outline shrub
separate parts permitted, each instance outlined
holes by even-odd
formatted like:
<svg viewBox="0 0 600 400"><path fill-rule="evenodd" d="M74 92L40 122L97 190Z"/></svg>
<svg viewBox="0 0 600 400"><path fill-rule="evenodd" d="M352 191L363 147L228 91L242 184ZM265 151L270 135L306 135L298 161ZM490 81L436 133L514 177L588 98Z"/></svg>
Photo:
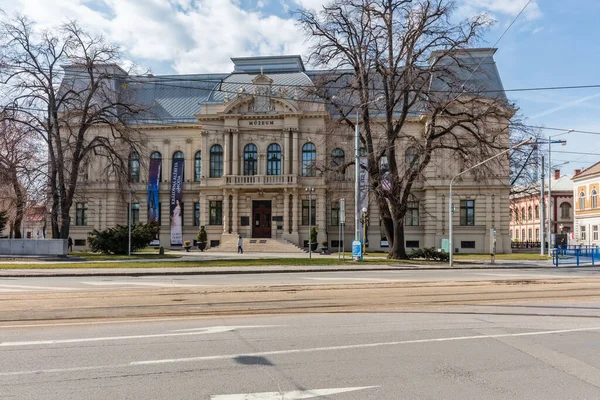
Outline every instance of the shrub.
<svg viewBox="0 0 600 400"><path fill-rule="evenodd" d="M312 243L317 243L318 233L316 229L317 228L313 226L310 231L309 238L309 242Z"/></svg>
<svg viewBox="0 0 600 400"><path fill-rule="evenodd" d="M430 260L447 261L449 258L449 254L433 247L429 248L411 250L407 255L410 259L423 259Z"/></svg>
<svg viewBox="0 0 600 400"><path fill-rule="evenodd" d="M197 242L207 242L207 234L204 226L201 226L198 232L196 239Z"/></svg>
<svg viewBox="0 0 600 400"><path fill-rule="evenodd" d="M88 234L88 242L91 250L95 252L100 252L106 254L128 254L128 226L117 225L117 226L106 229L102 231L94 230ZM147 224L137 224L132 226L131 235L131 252L140 250L148 246L160 229L159 225L155 220Z"/></svg>

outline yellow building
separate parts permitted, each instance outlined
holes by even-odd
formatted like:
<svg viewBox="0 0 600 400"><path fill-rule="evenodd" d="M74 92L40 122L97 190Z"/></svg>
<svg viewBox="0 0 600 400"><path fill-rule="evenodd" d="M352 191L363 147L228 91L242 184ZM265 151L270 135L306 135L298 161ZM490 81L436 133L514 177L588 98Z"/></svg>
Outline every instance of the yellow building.
<svg viewBox="0 0 600 400"><path fill-rule="evenodd" d="M600 227L600 209L599 205L600 183L600 161L581 172L577 171L573 179L574 184L573 195L575 203L574 224L575 229L574 234L576 243L583 245L600 245L599 231Z"/></svg>
<svg viewBox="0 0 600 400"><path fill-rule="evenodd" d="M332 128L336 119L335 111L309 94L315 79L322 71L306 71L300 56L233 58L234 70L230 73L197 75L136 77L130 84L138 101L151 107L153 113L141 121L140 128L147 137L146 154L130 154L133 222L146 222L154 209L161 224L160 244L169 248L182 240L193 240L200 226L206 226L210 247L232 242L237 236L288 241L302 248L307 243L309 226L317 226L319 242L327 241L330 247L337 248L339 243L339 199L345 199L346 210L343 248L349 250L354 234L354 170L352 165L341 173L331 173L329 166L341 165L354 158L353 132L345 128ZM497 228L497 252L510 252L508 168L505 177L484 184L469 175L454 185L456 210L454 243L459 252L488 252L490 228ZM413 189L414 199L409 205L405 231L407 247L440 247L441 241L448 237L448 186L450 178L464 167L456 164L449 153L433 160ZM118 188L113 178L93 174L104 169L91 160L72 210L72 235L76 248L83 248L88 231L127 223L129 192ZM490 49L475 49L464 53L482 66L475 77L491 91L503 89ZM381 232L376 202L369 201L368 241L370 250L386 250L387 240ZM157 206L148 208L150 170L160 165ZM405 126L405 133L420 135L428 119L416 112ZM173 179L181 179L180 199L173 203ZM413 156L411 147L401 153L400 163ZM172 225L173 216L182 218Z"/></svg>

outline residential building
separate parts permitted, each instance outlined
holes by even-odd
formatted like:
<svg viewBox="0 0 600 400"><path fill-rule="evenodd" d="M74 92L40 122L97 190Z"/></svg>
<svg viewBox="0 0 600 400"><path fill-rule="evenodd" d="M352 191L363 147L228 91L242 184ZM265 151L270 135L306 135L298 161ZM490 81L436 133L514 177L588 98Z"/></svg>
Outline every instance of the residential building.
<svg viewBox="0 0 600 400"><path fill-rule="evenodd" d="M151 106L154 112L139 127L148 138L145 154L130 153L131 213L128 206L129 190L118 187L110 175L96 172L105 170L104 161L90 160L73 208L71 233L77 249L83 247L89 231L127 223L129 213L134 223L156 218L161 225L160 245L168 247L194 238L200 226L205 226L211 248L240 235L249 238L268 238L286 240L300 246L306 245L310 225L317 227L320 242L326 240L333 249L339 246L340 199L345 199L344 249L349 250L354 236L354 168L351 164L345 171L330 173L322 166L346 164L354 158L353 131L346 127L332 135L330 127L336 116L335 109L307 95L322 71L306 70L300 56L232 58L233 72L216 74L137 77L128 87L139 102ZM505 160L506 175L484 184L481 177L466 175L454 183L454 242L459 252L489 252L491 227L497 230L497 252L510 252L508 171ZM457 163L449 153L439 153L415 185L405 223L406 247L440 247L442 240L448 238L448 186L451 178L466 167ZM458 57L469 57L472 65L480 65L472 79L488 93L502 92L502 85L493 57L494 49L474 49L462 52ZM386 250L387 240L382 233L376 202L369 196L368 250ZM404 126L404 135L420 135L427 123L427 117L417 109ZM414 158L414 149L408 147L399 152L398 164ZM172 201L173 190L180 191L180 200ZM173 180L182 180L174 190ZM158 194L148 196L153 189ZM103 134L99 127L95 134Z"/></svg>
<svg viewBox="0 0 600 400"><path fill-rule="evenodd" d="M600 245L600 209L599 205L600 183L600 162L599 162L582 171L576 170L576 174L573 178L574 185L573 190L573 195L576 203L574 217L574 237L575 243L582 245Z"/></svg>
<svg viewBox="0 0 600 400"><path fill-rule="evenodd" d="M548 179L544 179L544 202L540 201L541 195L540 184L517 188L511 197L510 206L510 235L513 239L512 247L525 248L539 248L541 240L542 207L545 207L544 231L548 230ZM573 231L573 183L572 176L568 174L561 174L560 169L555 169L551 178L552 224L550 234L568 234Z"/></svg>

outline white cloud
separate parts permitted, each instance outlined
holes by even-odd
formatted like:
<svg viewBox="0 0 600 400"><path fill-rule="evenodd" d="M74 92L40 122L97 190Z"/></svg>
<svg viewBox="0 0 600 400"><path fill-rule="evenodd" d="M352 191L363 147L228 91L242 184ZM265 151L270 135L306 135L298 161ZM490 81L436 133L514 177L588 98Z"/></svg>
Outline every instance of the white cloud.
<svg viewBox="0 0 600 400"><path fill-rule="evenodd" d="M54 0L52 7L48 7L47 0L0 0L0 5L9 15L16 12L26 15L41 26L47 28L70 19L78 21L81 26L95 34L102 34L109 40L122 46L129 58L143 62L169 64L178 73L227 72L233 69L229 57L257 55L306 54L303 34L299 30L292 17L284 18L264 14L261 10L251 11L242 9L238 0L107 0L92 2L88 0ZM162 70L155 73L168 73L173 71Z"/></svg>
<svg viewBox="0 0 600 400"><path fill-rule="evenodd" d="M600 97L600 93L595 94L580 98L564 103L534 115L529 118L533 119L540 118L540 117L547 116L556 112L574 107L578 105L586 102L589 100Z"/></svg>
<svg viewBox="0 0 600 400"><path fill-rule="evenodd" d="M519 14L528 1L529 0L463 0L464 4L461 5L472 10L486 11L492 14L499 13L509 15L515 17ZM523 12L522 16L527 20L533 20L543 16L537 2L537 0L533 0L527 6Z"/></svg>
<svg viewBox="0 0 600 400"><path fill-rule="evenodd" d="M317 10L317 11L321 10L324 5L332 1L330 0L294 0L296 4L303 8Z"/></svg>

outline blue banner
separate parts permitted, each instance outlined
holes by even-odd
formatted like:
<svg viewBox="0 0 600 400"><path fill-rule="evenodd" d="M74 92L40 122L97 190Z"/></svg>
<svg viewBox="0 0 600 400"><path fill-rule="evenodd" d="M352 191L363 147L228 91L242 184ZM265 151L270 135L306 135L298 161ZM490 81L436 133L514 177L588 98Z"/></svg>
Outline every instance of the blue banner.
<svg viewBox="0 0 600 400"><path fill-rule="evenodd" d="M184 159L174 159L172 165L171 185L170 194L170 209L171 245L183 245L182 232L182 212L181 208L182 198L182 191L184 167Z"/></svg>
<svg viewBox="0 0 600 400"><path fill-rule="evenodd" d="M148 222L154 221L158 222L160 217L159 206L159 187L160 183L159 179L161 174L161 159L151 159L150 162L148 186ZM160 244L158 233L157 233L154 239L149 245L156 246Z"/></svg>

